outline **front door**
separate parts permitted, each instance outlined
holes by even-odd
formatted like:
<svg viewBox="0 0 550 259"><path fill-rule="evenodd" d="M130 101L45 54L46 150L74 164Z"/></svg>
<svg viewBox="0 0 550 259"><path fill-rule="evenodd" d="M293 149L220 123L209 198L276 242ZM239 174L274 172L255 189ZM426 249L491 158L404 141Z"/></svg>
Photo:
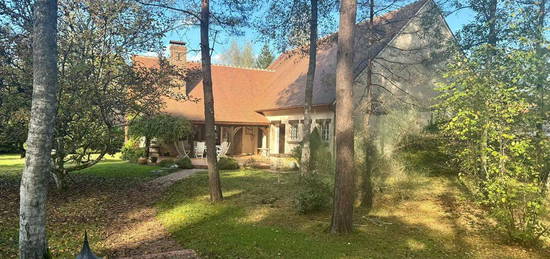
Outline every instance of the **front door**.
<svg viewBox="0 0 550 259"><path fill-rule="evenodd" d="M284 154L285 152L285 124L280 124L279 127L279 152L280 154Z"/></svg>

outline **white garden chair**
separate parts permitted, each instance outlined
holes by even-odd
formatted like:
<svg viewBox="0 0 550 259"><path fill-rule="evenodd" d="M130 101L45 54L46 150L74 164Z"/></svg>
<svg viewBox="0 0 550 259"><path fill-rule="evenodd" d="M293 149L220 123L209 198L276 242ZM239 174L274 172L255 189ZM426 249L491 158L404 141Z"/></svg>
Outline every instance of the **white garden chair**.
<svg viewBox="0 0 550 259"><path fill-rule="evenodd" d="M198 158L204 158L204 153L206 149L206 145L205 142L196 142L195 147L195 157Z"/></svg>
<svg viewBox="0 0 550 259"><path fill-rule="evenodd" d="M185 145L184 141L176 141L175 143L174 141L174 145L176 149L176 150L178 153L178 158L190 158L189 155L191 151L185 149Z"/></svg>
<svg viewBox="0 0 550 259"><path fill-rule="evenodd" d="M218 161L220 157L226 156L227 153L229 149L230 145L230 143L228 142L222 142L220 146L217 147L217 155Z"/></svg>

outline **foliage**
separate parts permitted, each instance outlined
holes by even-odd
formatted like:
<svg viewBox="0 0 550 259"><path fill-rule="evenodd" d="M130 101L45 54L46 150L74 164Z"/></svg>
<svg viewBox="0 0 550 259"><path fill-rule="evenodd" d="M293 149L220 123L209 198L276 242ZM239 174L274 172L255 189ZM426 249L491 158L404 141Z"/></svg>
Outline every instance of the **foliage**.
<svg viewBox="0 0 550 259"><path fill-rule="evenodd" d="M191 169L195 167L192 164L191 159L187 157L183 157L176 160L175 163L177 164L179 168L184 169Z"/></svg>
<svg viewBox="0 0 550 259"><path fill-rule="evenodd" d="M309 43L309 32L310 28L309 23L311 19L311 8L309 0L271 0L266 2L267 8L267 14L262 14L262 16L256 17L256 29L259 31L262 38L267 41L274 42L274 45L278 50L283 51L298 47L304 46ZM321 36L334 32L336 28L336 22L334 13L336 9L338 1L332 0L318 0L318 34ZM307 48L303 48L301 54L307 53Z"/></svg>
<svg viewBox="0 0 550 259"><path fill-rule="evenodd" d="M136 163L139 158L145 156L145 152L144 148L139 147L138 143L135 139L131 139L126 142L121 150L121 159L129 161L133 163Z"/></svg>
<svg viewBox="0 0 550 259"><path fill-rule="evenodd" d="M230 47L222 54L222 61L227 64L235 66L246 67L251 68L256 67L256 60L253 51L253 46L251 42L245 42L242 46L238 44L236 40L232 40Z"/></svg>
<svg viewBox="0 0 550 259"><path fill-rule="evenodd" d="M162 167L164 168L169 167L175 164L175 161L172 159L164 159L159 162L158 161L158 166Z"/></svg>
<svg viewBox="0 0 550 259"><path fill-rule="evenodd" d="M144 137L147 139L151 139L156 138L161 141L169 143L183 139L191 133L191 124L184 118L174 116L167 114L156 114L158 115L146 116L142 116L134 119L129 126L129 135L136 137Z"/></svg>
<svg viewBox="0 0 550 259"><path fill-rule="evenodd" d="M320 211L329 207L330 207L332 195L331 190L332 189L330 185L324 181L322 176L314 174L309 174L301 177L301 179L303 188L299 190L296 196L296 208L298 212L302 214L306 214Z"/></svg>
<svg viewBox="0 0 550 259"><path fill-rule="evenodd" d="M544 230L541 226L540 217L544 211L543 204L545 183L541 182L545 166L539 156L549 158L548 148L536 149L535 128L530 121L534 105L526 95L533 81L525 69L530 67L530 60L528 52L495 48L491 46L483 46L473 50L473 54L467 59L460 57L450 64L449 69L445 74L446 83L440 85L440 102L437 106L444 122L442 129L444 135L448 140L447 152L454 158L460 169L459 176L481 201L488 206L499 223L499 227L505 229L510 238L522 242L530 242L540 237ZM548 146L548 137L538 145Z"/></svg>
<svg viewBox="0 0 550 259"><path fill-rule="evenodd" d="M266 42L262 48L258 57L256 61L256 67L264 69L268 68L275 58L270 49L268 44Z"/></svg>
<svg viewBox="0 0 550 259"><path fill-rule="evenodd" d="M239 165L237 161L235 159L228 157L221 157L217 163L218 163L218 169L221 170L234 170L239 169Z"/></svg>
<svg viewBox="0 0 550 259"><path fill-rule="evenodd" d="M322 139L317 128L314 128L310 136L310 148L311 152L310 161L310 169L313 171L321 171L327 174L331 174L333 168L334 170L332 155L328 143L325 143ZM291 150L291 157L293 158L300 164L302 148L303 144L302 143Z"/></svg>
<svg viewBox="0 0 550 259"><path fill-rule="evenodd" d="M104 156L116 152L122 146L124 119L127 115L151 114L161 109L164 105L162 97L184 100L187 98L176 93L173 89L182 85L172 78L185 76L185 71L169 64L163 56L159 57L159 67L149 68L129 62L134 53L159 50L162 43L161 39L171 24L169 17L153 8L139 5L133 1L111 1L59 0L58 43L58 71L59 80L58 105L54 137L54 174L57 182L62 185L67 174L95 164ZM0 5L0 20L8 25L9 36L12 40L4 41L9 51L9 60L2 64L2 77L10 80L2 80L7 86L5 91L0 90L0 98L12 100L18 109L10 102L0 102L0 110L11 109L10 117L20 119L20 124L9 123L10 130L5 132L19 132L20 136L12 139L20 145L26 131L28 116L22 111L29 110L30 105L32 73L30 73L32 52L30 33L32 29L32 1L13 1Z"/></svg>

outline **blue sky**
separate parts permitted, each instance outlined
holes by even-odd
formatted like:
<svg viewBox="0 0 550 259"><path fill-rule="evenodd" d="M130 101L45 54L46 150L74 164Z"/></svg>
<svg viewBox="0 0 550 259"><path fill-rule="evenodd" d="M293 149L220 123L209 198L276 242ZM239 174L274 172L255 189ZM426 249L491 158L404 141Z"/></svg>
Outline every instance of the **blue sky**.
<svg viewBox="0 0 550 259"><path fill-rule="evenodd" d="M264 43L259 41L258 33L251 29L245 29L243 36L237 37L229 35L219 35L216 43L214 46L214 50L212 58L212 63L222 63L221 55L229 46L232 40L235 39L240 44L249 41L253 43L255 54L257 55ZM199 61L200 59L199 45L200 41L200 32L198 26L188 28L170 32L166 36L163 40L166 46L167 46L170 40L177 40L186 42L189 50L188 55L188 60ZM454 13L446 17L447 22L454 34L463 27L462 26L473 20L473 11L466 9ZM277 57L279 53L275 53ZM275 52L274 48L271 50Z"/></svg>

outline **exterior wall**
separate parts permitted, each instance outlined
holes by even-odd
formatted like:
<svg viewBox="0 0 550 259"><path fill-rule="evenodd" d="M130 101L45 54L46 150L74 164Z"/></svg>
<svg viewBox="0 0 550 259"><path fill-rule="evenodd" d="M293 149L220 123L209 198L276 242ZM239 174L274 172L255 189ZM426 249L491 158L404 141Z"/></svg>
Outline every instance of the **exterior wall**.
<svg viewBox="0 0 550 259"><path fill-rule="evenodd" d="M400 136L409 132L420 129L429 123L431 116L431 107L434 103L436 82L443 80L437 70L445 65L450 53L453 37L444 20L439 14L437 7L430 0L419 12L402 30L400 34L389 43L378 55L373 61L372 76L374 102L369 103L365 97L366 89L368 82L368 69L366 69L358 76L354 85L354 117L356 140L360 144L367 135L377 141L381 150L393 142L397 141ZM374 115L369 116L365 115L370 110L374 111Z"/></svg>
<svg viewBox="0 0 550 259"><path fill-rule="evenodd" d="M284 154L290 154L293 148L299 145L302 139L303 124L303 109L292 109L290 110L283 110L264 112L265 115L270 122L272 122L269 129L269 144L270 154L279 154L279 123L285 125L285 129ZM329 137L328 144L332 147L334 136L333 137L334 128L333 130L334 120L334 112L326 107L316 107L312 109L312 124L311 131L317 126L316 120L330 120L329 129ZM298 139L291 139L291 128L290 121L302 121L298 125Z"/></svg>

